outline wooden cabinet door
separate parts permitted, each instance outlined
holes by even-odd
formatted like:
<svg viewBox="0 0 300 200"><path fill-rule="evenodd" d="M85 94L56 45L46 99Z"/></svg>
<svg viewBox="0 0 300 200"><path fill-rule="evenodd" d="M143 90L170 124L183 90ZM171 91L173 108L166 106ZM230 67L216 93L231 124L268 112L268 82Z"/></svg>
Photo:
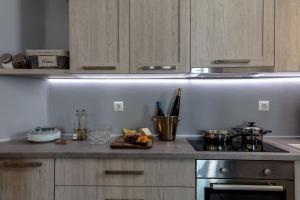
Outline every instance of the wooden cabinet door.
<svg viewBox="0 0 300 200"><path fill-rule="evenodd" d="M56 192L55 199L58 200L126 200L184 200L195 200L195 188L175 187L107 187L85 186L56 186Z"/></svg>
<svg viewBox="0 0 300 200"><path fill-rule="evenodd" d="M3 200L52 200L54 199L54 160L4 160L1 164L3 190L1 194Z"/></svg>
<svg viewBox="0 0 300 200"><path fill-rule="evenodd" d="M129 0L70 0L70 44L71 68L72 72L89 73L125 73L129 72Z"/></svg>
<svg viewBox="0 0 300 200"><path fill-rule="evenodd" d="M55 193L55 200L99 200L99 198L97 198L97 187L95 186L56 186Z"/></svg>
<svg viewBox="0 0 300 200"><path fill-rule="evenodd" d="M300 161L296 161L295 164L295 196L296 198L295 197L296 200L300 200Z"/></svg>
<svg viewBox="0 0 300 200"><path fill-rule="evenodd" d="M190 60L189 53L190 45L189 41L190 23L190 0L130 0L130 71L134 73L171 73L188 72L190 69Z"/></svg>
<svg viewBox="0 0 300 200"><path fill-rule="evenodd" d="M191 65L194 67L229 67L274 66L274 0L191 0Z"/></svg>
<svg viewBox="0 0 300 200"><path fill-rule="evenodd" d="M275 31L276 35L275 42L276 53L275 58L276 71L300 71L300 0L276 0L275 21Z"/></svg>

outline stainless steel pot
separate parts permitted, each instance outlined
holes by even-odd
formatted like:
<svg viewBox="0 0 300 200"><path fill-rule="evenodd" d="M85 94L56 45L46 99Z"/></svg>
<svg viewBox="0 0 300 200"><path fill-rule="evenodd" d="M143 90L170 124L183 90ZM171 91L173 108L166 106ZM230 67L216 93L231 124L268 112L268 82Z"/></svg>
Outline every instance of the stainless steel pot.
<svg viewBox="0 0 300 200"><path fill-rule="evenodd" d="M203 136L205 140L209 143L228 143L232 141L233 136L232 132L231 134L228 130L204 130L203 132Z"/></svg>
<svg viewBox="0 0 300 200"><path fill-rule="evenodd" d="M243 128L234 128L232 129L239 133L237 135L241 136L243 137L243 141L248 142L256 142L263 141L263 136L268 133L270 133L273 131L269 130L265 130L261 128L257 127L256 128L255 122L248 122L248 126Z"/></svg>

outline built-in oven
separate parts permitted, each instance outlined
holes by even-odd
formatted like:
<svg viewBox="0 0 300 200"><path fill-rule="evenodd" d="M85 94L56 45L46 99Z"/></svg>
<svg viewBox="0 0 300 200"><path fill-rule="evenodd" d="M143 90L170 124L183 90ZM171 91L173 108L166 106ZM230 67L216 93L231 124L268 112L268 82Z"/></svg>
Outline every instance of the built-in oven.
<svg viewBox="0 0 300 200"><path fill-rule="evenodd" d="M227 160L197 160L197 169L196 173L197 177L197 200L295 200L294 187L294 163L286 161L249 161Z"/></svg>

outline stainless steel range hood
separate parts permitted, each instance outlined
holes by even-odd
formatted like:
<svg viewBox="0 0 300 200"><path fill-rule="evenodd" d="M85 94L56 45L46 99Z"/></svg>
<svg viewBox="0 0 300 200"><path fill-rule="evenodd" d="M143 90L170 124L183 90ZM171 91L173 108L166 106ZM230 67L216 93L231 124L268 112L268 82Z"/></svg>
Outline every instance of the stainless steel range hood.
<svg viewBox="0 0 300 200"><path fill-rule="evenodd" d="M205 79L206 78L251 78L256 76L259 74L263 73L274 74L271 72L274 72L274 67L204 67L206 68L198 67L191 67L191 74L189 74L187 78L194 79L201 78Z"/></svg>

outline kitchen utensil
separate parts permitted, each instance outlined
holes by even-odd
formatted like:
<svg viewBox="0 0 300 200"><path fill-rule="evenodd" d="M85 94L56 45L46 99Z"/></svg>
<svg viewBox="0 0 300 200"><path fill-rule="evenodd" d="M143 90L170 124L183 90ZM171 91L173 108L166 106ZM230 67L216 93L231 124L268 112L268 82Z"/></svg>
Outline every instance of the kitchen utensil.
<svg viewBox="0 0 300 200"><path fill-rule="evenodd" d="M248 122L248 126L243 128L232 128L238 133L237 135L241 136L245 142L249 143L250 142L258 142L263 140L263 135L273 132L270 130L265 130L261 128L257 127L256 128L255 122Z"/></svg>
<svg viewBox="0 0 300 200"><path fill-rule="evenodd" d="M175 141L176 139L176 135L178 120L179 122L178 117L174 116L168 116L164 117L160 116L157 116L153 118L156 134L158 135L160 140L165 141Z"/></svg>
<svg viewBox="0 0 300 200"><path fill-rule="evenodd" d="M88 115L87 117L87 112L86 110L82 110L82 111L77 110L76 113L74 120L74 127L73 136L73 140L77 140L81 141L83 140L87 140L88 129L87 126L87 121Z"/></svg>
<svg viewBox="0 0 300 200"><path fill-rule="evenodd" d="M13 67L17 69L28 69L29 67L29 65L27 65L27 60L25 55L23 54L18 54L14 56L12 61L13 63Z"/></svg>
<svg viewBox="0 0 300 200"><path fill-rule="evenodd" d="M139 144L135 144L129 143L124 140L123 136L118 137L111 145L111 148L114 149L148 149L152 148L153 142L152 138L150 141L150 142L147 143L147 145Z"/></svg>
<svg viewBox="0 0 300 200"><path fill-rule="evenodd" d="M67 139L59 139L55 141L55 144L60 145L65 145L70 143L71 141Z"/></svg>
<svg viewBox="0 0 300 200"><path fill-rule="evenodd" d="M52 68L63 69L68 69L69 67L69 51L65 50L31 50L29 49L25 51L29 59L31 67L33 68L42 69Z"/></svg>
<svg viewBox="0 0 300 200"><path fill-rule="evenodd" d="M36 128L36 129L28 133L27 138L28 141L33 142L41 142L41 143L54 141L60 138L61 137L61 133L59 129L55 128Z"/></svg>
<svg viewBox="0 0 300 200"><path fill-rule="evenodd" d="M0 61L3 68L12 69L13 69L12 59L12 55L10 54L4 54L0 57Z"/></svg>
<svg viewBox="0 0 300 200"><path fill-rule="evenodd" d="M235 136L232 133L227 130L204 130L202 135L205 140L209 143L229 143L233 140L231 139Z"/></svg>
<svg viewBox="0 0 300 200"><path fill-rule="evenodd" d="M95 129L96 130L91 130L88 134L88 139L91 145L92 144L104 144L108 142L110 140L112 131L112 127L108 127L104 126L103 127Z"/></svg>

